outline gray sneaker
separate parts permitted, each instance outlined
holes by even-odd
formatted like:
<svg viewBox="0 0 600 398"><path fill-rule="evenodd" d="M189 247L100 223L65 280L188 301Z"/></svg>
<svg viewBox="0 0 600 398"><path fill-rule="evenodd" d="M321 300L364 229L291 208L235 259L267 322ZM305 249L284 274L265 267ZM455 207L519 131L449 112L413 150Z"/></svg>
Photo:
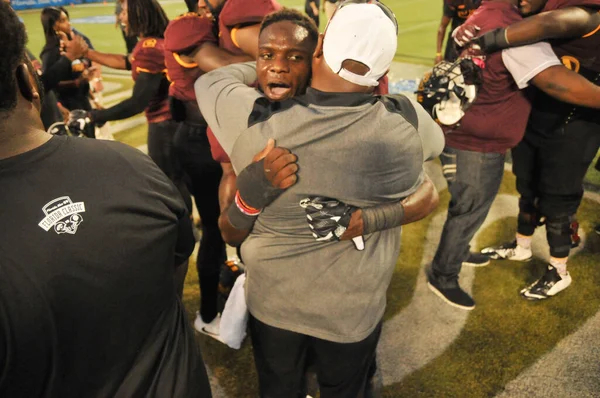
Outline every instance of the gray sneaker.
<svg viewBox="0 0 600 398"><path fill-rule="evenodd" d="M504 259L514 261L520 261L524 262L532 260L532 253L531 249L527 249L522 247L517 244L516 239L514 241L494 247L489 247L482 250L481 254L485 255L492 259Z"/></svg>

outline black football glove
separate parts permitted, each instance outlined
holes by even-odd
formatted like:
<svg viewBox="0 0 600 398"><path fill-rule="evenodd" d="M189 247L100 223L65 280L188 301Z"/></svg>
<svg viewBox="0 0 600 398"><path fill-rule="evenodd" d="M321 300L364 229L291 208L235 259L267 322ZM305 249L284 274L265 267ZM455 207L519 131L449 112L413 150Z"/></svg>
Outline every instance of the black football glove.
<svg viewBox="0 0 600 398"><path fill-rule="evenodd" d="M67 124L68 129L73 135L82 137L95 138L95 126L89 115L87 111L83 110L74 110L70 112L69 117Z"/></svg>
<svg viewBox="0 0 600 398"><path fill-rule="evenodd" d="M316 197L309 197L300 201L300 206L305 209L308 223L312 233L316 240L325 242L338 241L348 227L353 212L359 208L344 203L332 198L318 196ZM353 238L353 240L358 250L363 250L364 246L362 237Z"/></svg>

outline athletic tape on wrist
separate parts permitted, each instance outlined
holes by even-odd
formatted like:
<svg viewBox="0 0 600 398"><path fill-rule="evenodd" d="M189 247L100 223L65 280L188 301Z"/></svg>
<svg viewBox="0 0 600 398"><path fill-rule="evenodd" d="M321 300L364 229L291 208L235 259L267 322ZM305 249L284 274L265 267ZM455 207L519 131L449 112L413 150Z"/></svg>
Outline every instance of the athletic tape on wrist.
<svg viewBox="0 0 600 398"><path fill-rule="evenodd" d="M251 164L242 170L237 177L236 184L241 195L248 206L255 209L262 209L274 201L284 190L273 187L271 183L266 177L264 167L264 158L259 161Z"/></svg>
<svg viewBox="0 0 600 398"><path fill-rule="evenodd" d="M235 202L229 206L227 213L230 224L235 228L241 230L247 230L251 229L253 225L257 218L258 214L252 215L247 214L241 210L238 206L237 201L233 201Z"/></svg>
<svg viewBox="0 0 600 398"><path fill-rule="evenodd" d="M395 203L384 204L373 207L362 209L363 231L363 235L396 227L401 225L404 218L404 208L401 202L393 202Z"/></svg>
<svg viewBox="0 0 600 398"><path fill-rule="evenodd" d="M507 28L498 28L486 33L482 36L482 40L480 45L486 53L492 53L499 50L509 47L509 43L507 39Z"/></svg>

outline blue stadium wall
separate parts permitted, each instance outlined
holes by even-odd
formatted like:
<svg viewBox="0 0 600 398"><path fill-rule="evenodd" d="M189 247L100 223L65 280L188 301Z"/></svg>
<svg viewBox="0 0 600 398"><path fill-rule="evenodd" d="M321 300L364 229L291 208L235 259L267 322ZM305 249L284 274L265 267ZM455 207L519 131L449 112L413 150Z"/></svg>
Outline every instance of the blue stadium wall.
<svg viewBox="0 0 600 398"><path fill-rule="evenodd" d="M11 0L11 5L15 10L36 9L55 6L64 6L72 4L97 3L103 2L103 0Z"/></svg>

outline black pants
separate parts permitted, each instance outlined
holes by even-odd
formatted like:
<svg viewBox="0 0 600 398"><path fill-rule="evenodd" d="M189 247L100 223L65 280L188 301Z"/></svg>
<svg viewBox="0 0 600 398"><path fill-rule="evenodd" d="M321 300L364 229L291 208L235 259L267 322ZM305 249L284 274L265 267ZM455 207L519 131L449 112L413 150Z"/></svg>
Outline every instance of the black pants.
<svg viewBox="0 0 600 398"><path fill-rule="evenodd" d="M218 191L222 173L221 165L213 159L206 133L206 126L195 126L182 122L178 127L175 139L175 153L187 177L189 190L193 196L202 222L202 237L196 263L199 277L200 289L200 314L204 322L209 322L217 315L219 274L221 265L226 259L226 250L218 225L218 219L220 212L218 197Z"/></svg>
<svg viewBox="0 0 600 398"><path fill-rule="evenodd" d="M190 195L183 178L183 173L174 152L174 137L180 123L170 120L148 124L148 136L147 140L148 150L148 154L156 164L174 184L180 192L189 210L191 211L191 204Z"/></svg>
<svg viewBox="0 0 600 398"><path fill-rule="evenodd" d="M252 340L255 362L259 378L260 396L264 398L293 398L306 396L305 372L308 354L313 358L320 387L320 398L361 398L365 396L368 380L374 368L376 348L381 332L381 322L369 336L360 342L343 344L332 342L266 325L250 315L249 328Z"/></svg>
<svg viewBox="0 0 600 398"><path fill-rule="evenodd" d="M517 190L521 196L518 232L528 236L532 235L535 228L535 220L542 216L546 218L548 242L552 256L561 258L568 256L571 243L571 218L575 215L583 197L583 179L600 146L600 124L583 120L574 120L568 124L560 127L551 132L538 132L529 126L522 141L512 150L513 164L513 171L517 178ZM535 211L539 213L532 216Z"/></svg>

